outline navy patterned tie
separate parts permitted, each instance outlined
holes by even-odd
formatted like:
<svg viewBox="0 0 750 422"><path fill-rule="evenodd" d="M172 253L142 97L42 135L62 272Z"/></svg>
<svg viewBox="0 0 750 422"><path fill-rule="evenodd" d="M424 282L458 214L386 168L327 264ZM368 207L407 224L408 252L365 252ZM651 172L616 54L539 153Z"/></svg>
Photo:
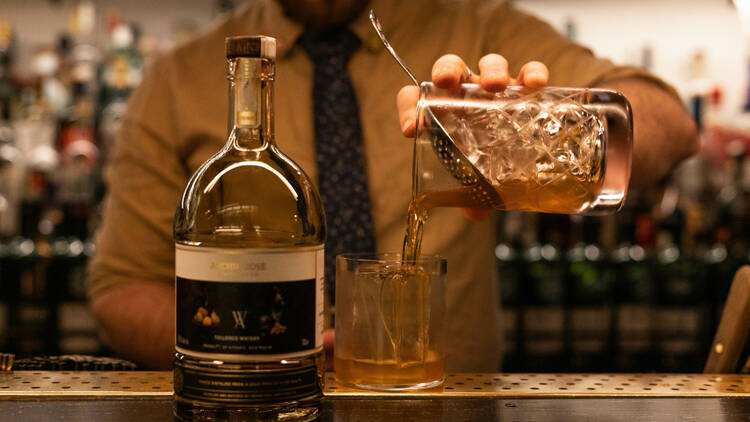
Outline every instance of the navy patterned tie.
<svg viewBox="0 0 750 422"><path fill-rule="evenodd" d="M304 33L298 41L314 63L313 98L316 151L319 189L325 209L328 233L325 248L325 272L331 303L334 303L335 269L336 255L343 253L376 251L367 179L366 161L363 153L362 136L356 93L347 72L347 63L361 43L358 37L346 28L342 28L324 33Z"/></svg>

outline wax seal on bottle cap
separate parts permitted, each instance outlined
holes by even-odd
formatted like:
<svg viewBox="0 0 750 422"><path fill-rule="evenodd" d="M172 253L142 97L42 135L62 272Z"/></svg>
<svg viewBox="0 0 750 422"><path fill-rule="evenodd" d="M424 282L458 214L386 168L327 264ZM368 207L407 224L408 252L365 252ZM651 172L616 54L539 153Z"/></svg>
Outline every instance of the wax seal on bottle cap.
<svg viewBox="0 0 750 422"><path fill-rule="evenodd" d="M233 37L226 37L226 58L245 57L264 58L275 59L276 51L276 39L268 36L237 36Z"/></svg>

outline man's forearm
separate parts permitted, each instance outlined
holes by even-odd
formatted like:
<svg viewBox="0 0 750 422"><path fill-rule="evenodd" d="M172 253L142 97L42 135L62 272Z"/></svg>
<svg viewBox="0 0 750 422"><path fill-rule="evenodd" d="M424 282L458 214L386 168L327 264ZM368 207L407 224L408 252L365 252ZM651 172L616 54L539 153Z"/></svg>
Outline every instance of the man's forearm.
<svg viewBox="0 0 750 422"><path fill-rule="evenodd" d="M174 346L175 302L173 286L167 284L141 282L133 283L113 288L98 295L92 301L92 308L104 331L105 342L118 353L148 369L171 369Z"/></svg>
<svg viewBox="0 0 750 422"><path fill-rule="evenodd" d="M631 103L634 123L633 158L631 177L631 187L642 187L659 181L678 163L696 152L698 147L696 126L680 102L666 91L654 83L641 78L628 78L602 83L600 87L613 89L622 92Z"/></svg>

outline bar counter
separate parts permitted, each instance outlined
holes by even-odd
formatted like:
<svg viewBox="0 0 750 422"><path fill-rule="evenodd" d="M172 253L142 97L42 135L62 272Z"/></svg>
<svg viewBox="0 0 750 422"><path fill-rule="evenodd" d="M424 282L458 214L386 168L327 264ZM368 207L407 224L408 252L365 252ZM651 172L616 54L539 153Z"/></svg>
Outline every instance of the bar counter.
<svg viewBox="0 0 750 422"><path fill-rule="evenodd" d="M347 388L336 383L329 373L319 421L369 421L373 422L424 421L553 421L610 420L621 421L645 420L750 421L750 375L656 374L450 374L442 387L427 391L387 394ZM33 421L64 420L87 421L131 421L146 422L171 420L172 372L132 372L14 371L0 374L0 420Z"/></svg>

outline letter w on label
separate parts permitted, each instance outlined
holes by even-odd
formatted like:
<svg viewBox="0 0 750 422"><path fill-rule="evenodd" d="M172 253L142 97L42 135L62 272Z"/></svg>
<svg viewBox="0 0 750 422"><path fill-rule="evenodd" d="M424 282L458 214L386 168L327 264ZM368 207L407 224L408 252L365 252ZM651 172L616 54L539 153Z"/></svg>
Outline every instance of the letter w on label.
<svg viewBox="0 0 750 422"><path fill-rule="evenodd" d="M235 323L234 328L240 328L244 329L246 328L245 323L245 319L247 315L248 311L243 311L233 310L232 313Z"/></svg>

